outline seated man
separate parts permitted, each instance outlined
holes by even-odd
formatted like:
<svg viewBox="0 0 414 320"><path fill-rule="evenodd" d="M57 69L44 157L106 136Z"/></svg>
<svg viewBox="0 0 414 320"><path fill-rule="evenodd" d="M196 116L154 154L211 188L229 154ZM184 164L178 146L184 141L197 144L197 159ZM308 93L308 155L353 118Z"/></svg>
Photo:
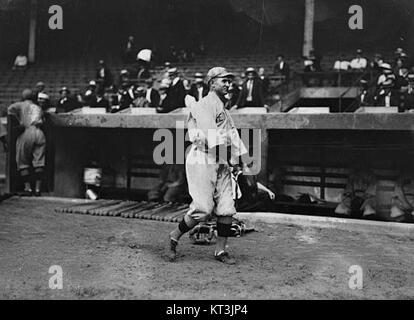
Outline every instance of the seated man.
<svg viewBox="0 0 414 320"><path fill-rule="evenodd" d="M336 214L358 217L370 218L375 216L377 203L376 198L376 193L377 181L375 175L370 171L366 165L356 165L348 177L348 182L341 201L335 210Z"/></svg>
<svg viewBox="0 0 414 320"><path fill-rule="evenodd" d="M171 164L173 165L166 165L161 169L160 176L160 181L158 185L153 189L148 192L148 201L169 202L178 202L182 201L186 193L186 186L185 169L184 165Z"/></svg>
<svg viewBox="0 0 414 320"><path fill-rule="evenodd" d="M15 59L12 70L16 70L17 69L24 70L27 68L28 62L27 56L22 52L23 53L18 54Z"/></svg>
<svg viewBox="0 0 414 320"><path fill-rule="evenodd" d="M145 88L140 86L134 92L135 98L133 101L133 103L134 107L141 108L149 108L150 106L149 102L146 98L146 92Z"/></svg>
<svg viewBox="0 0 414 320"><path fill-rule="evenodd" d="M360 49L359 48L356 52L356 56L355 58L351 60L350 67L351 69L356 70L363 70L367 68L367 59L363 57L362 56L362 50Z"/></svg>

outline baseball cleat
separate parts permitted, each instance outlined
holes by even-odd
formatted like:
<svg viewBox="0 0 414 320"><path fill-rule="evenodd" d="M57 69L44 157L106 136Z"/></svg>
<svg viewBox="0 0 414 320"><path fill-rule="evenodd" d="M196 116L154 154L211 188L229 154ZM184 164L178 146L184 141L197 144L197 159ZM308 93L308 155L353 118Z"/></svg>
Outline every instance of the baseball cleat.
<svg viewBox="0 0 414 320"><path fill-rule="evenodd" d="M165 259L169 261L170 262L174 262L176 259L177 255L176 248L178 244L179 243L175 240L173 240L169 235L165 250L165 256L164 254Z"/></svg>
<svg viewBox="0 0 414 320"><path fill-rule="evenodd" d="M223 263L231 265L235 265L236 264L236 260L235 259L230 257L228 252L222 251L219 254L215 253L215 259Z"/></svg>

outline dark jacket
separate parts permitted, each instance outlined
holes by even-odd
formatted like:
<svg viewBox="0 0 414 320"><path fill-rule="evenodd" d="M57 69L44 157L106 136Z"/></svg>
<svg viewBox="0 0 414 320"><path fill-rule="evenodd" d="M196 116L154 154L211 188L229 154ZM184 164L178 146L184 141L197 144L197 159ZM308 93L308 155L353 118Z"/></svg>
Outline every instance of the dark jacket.
<svg viewBox="0 0 414 320"><path fill-rule="evenodd" d="M281 68L279 63L276 63L273 71L274 75L282 75L284 76L286 81L289 81L290 75L290 68L288 64L284 60L283 68Z"/></svg>
<svg viewBox="0 0 414 320"><path fill-rule="evenodd" d="M183 81L180 79L174 86L172 85L168 88L167 92L167 96L163 103L162 110L163 113L167 113L172 111L178 108L182 108L185 107L185 101L186 91L184 87Z"/></svg>
<svg viewBox="0 0 414 320"><path fill-rule="evenodd" d="M196 84L193 84L190 89L189 94L189 95L193 96L196 100L197 101L199 101L199 94L198 89ZM202 85L203 89L202 93L202 97L205 97L208 93L209 92L208 87L207 85L203 83Z"/></svg>
<svg viewBox="0 0 414 320"><path fill-rule="evenodd" d="M160 101L160 95L158 91L156 89L152 88L151 87L150 100L150 107L154 107L155 108L159 107Z"/></svg>
<svg viewBox="0 0 414 320"><path fill-rule="evenodd" d="M265 103L264 102L263 92L262 87L261 80L257 78L256 77L253 81L252 97L252 101L250 102L247 101L248 94L247 83L248 79L243 83L241 91L237 102L237 106L240 108L245 107L263 107Z"/></svg>

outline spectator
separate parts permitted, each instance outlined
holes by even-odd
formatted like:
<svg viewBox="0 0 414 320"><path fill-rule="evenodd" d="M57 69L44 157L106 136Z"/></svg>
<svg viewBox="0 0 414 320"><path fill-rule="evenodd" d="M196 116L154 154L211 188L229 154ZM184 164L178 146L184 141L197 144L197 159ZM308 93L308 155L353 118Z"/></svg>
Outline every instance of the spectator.
<svg viewBox="0 0 414 320"><path fill-rule="evenodd" d="M344 57L342 53L339 58L335 63L334 66L334 70L339 71L347 71L350 67L350 62L344 59Z"/></svg>
<svg viewBox="0 0 414 320"><path fill-rule="evenodd" d="M151 76L151 74L149 70L149 63L148 63L144 61L140 60L138 63L137 79L149 79Z"/></svg>
<svg viewBox="0 0 414 320"><path fill-rule="evenodd" d="M130 95L129 88L129 84L127 83L123 83L119 89L118 91L117 98L117 105L113 108L112 112L114 112L126 109L132 107L133 104L132 104L134 97Z"/></svg>
<svg viewBox="0 0 414 320"><path fill-rule="evenodd" d="M97 83L93 80L91 80L88 85L86 92L85 90L84 98L85 106L91 106L96 100Z"/></svg>
<svg viewBox="0 0 414 320"><path fill-rule="evenodd" d="M370 89L367 81L363 79L361 80L360 81L360 92L357 98L357 103L358 107L368 106L372 106L374 102L374 98L373 94L372 89Z"/></svg>
<svg viewBox="0 0 414 320"><path fill-rule="evenodd" d="M157 108L157 112L160 113L165 113L165 110L167 110L167 91L169 87L168 86L165 82L161 82L161 83L159 87L160 100L159 105Z"/></svg>
<svg viewBox="0 0 414 320"><path fill-rule="evenodd" d="M71 97L70 95L70 91L67 87L63 87L59 92L60 94L60 98L58 101L56 109L56 113L66 113L71 111L75 109L79 106L76 100Z"/></svg>
<svg viewBox="0 0 414 320"><path fill-rule="evenodd" d="M403 87L402 89L403 101L400 102L400 111L407 111L414 110L414 74L410 73L407 77L408 84L405 88Z"/></svg>
<svg viewBox="0 0 414 320"><path fill-rule="evenodd" d="M130 74L128 70L126 69L122 69L120 72L118 84L118 88L119 87L123 84L121 83L129 83L130 81Z"/></svg>
<svg viewBox="0 0 414 320"><path fill-rule="evenodd" d="M33 89L34 97L34 102L37 103L38 101L38 97L39 93L46 93L45 90L46 84L45 86L44 82L43 82L39 81L41 82L37 82L34 91Z"/></svg>
<svg viewBox="0 0 414 320"><path fill-rule="evenodd" d="M171 84L167 91L167 96L164 102L163 110L164 114L170 112L176 109L185 107L185 102L186 90L184 86L183 80L179 77L177 68L171 68L168 72Z"/></svg>
<svg viewBox="0 0 414 320"><path fill-rule="evenodd" d="M377 72L380 72L381 70L381 66L384 62L381 54L377 53L374 56L374 58L370 65L371 69L372 69Z"/></svg>
<svg viewBox="0 0 414 320"><path fill-rule="evenodd" d="M155 108L159 107L160 99L160 95L158 91L153 87L154 81L152 78L150 78L146 80L147 89L146 90L146 98L149 103L149 106Z"/></svg>
<svg viewBox="0 0 414 320"><path fill-rule="evenodd" d="M19 70L26 70L26 69L28 65L28 61L27 57L23 51L16 56L13 66L12 70L13 69L14 70L18 69Z"/></svg>
<svg viewBox="0 0 414 320"><path fill-rule="evenodd" d="M204 77L202 73L196 73L195 76L195 81L191 86L191 88L189 94L194 97L196 101L200 101L199 100L207 95L209 90L207 85L204 82Z"/></svg>
<svg viewBox="0 0 414 320"><path fill-rule="evenodd" d="M318 72L322 71L321 65L322 57L319 53L315 51L316 50L312 48L309 53L309 57L308 58L313 62L312 64L314 69L315 69L314 71Z"/></svg>
<svg viewBox="0 0 414 320"><path fill-rule="evenodd" d="M113 86L113 79L112 74L108 67L106 65L104 61L105 60L100 60L99 63L96 73L96 80L105 88L110 87L112 84Z"/></svg>
<svg viewBox="0 0 414 320"><path fill-rule="evenodd" d="M133 106L139 108L149 108L150 106L149 102L145 97L145 88L140 86L134 92L136 97L133 101Z"/></svg>
<svg viewBox="0 0 414 320"><path fill-rule="evenodd" d="M136 56L137 52L133 36L129 36L127 43L124 50L123 59L124 63L129 64L134 63L135 61Z"/></svg>
<svg viewBox="0 0 414 320"><path fill-rule="evenodd" d="M237 103L240 94L240 90L238 86L233 81L230 85L228 92L227 99L228 99L228 103L226 104L226 108L229 109L233 108Z"/></svg>
<svg viewBox="0 0 414 320"><path fill-rule="evenodd" d="M110 104L108 100L104 97L105 91L101 86L97 91L96 93L96 97L90 106L92 108L105 108L106 112L110 110Z"/></svg>
<svg viewBox="0 0 414 320"><path fill-rule="evenodd" d="M350 67L351 69L356 70L363 70L367 68L367 65L368 63L366 58L362 57L362 51L361 49L357 49L355 58L351 60Z"/></svg>
<svg viewBox="0 0 414 320"><path fill-rule="evenodd" d="M378 106L383 106L387 107L394 106L398 105L395 100L395 95L393 94L394 82L393 78L388 78L380 84L375 98L375 105Z"/></svg>
<svg viewBox="0 0 414 320"><path fill-rule="evenodd" d="M265 103L264 104L263 92L260 79L259 81L256 71L252 68L248 68L246 71L246 76L247 78L242 87L242 89L237 102L233 109L248 107L264 107Z"/></svg>
<svg viewBox="0 0 414 320"><path fill-rule="evenodd" d="M274 67L273 71L274 75L281 75L285 77L285 82L288 83L289 83L290 77L290 68L288 63L286 63L285 59L283 54L279 54L277 57L277 61Z"/></svg>
<svg viewBox="0 0 414 320"><path fill-rule="evenodd" d="M42 92L40 92L37 97L38 104L41 108L44 113L54 113L56 112L56 108L54 108L50 101L50 99L48 95Z"/></svg>
<svg viewBox="0 0 414 320"><path fill-rule="evenodd" d="M269 78L265 75L265 69L262 67L260 67L258 73L258 79L260 79L263 92L263 96L266 98L269 92L269 88L270 82Z"/></svg>

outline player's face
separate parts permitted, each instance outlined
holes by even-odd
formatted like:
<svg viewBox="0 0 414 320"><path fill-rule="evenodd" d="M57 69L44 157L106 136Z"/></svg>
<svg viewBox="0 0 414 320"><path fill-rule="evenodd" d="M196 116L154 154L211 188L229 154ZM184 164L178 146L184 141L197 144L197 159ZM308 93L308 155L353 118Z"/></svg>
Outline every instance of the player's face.
<svg viewBox="0 0 414 320"><path fill-rule="evenodd" d="M223 96L227 94L231 83L231 78L218 78L216 79L215 79L212 85L213 90L218 94Z"/></svg>

